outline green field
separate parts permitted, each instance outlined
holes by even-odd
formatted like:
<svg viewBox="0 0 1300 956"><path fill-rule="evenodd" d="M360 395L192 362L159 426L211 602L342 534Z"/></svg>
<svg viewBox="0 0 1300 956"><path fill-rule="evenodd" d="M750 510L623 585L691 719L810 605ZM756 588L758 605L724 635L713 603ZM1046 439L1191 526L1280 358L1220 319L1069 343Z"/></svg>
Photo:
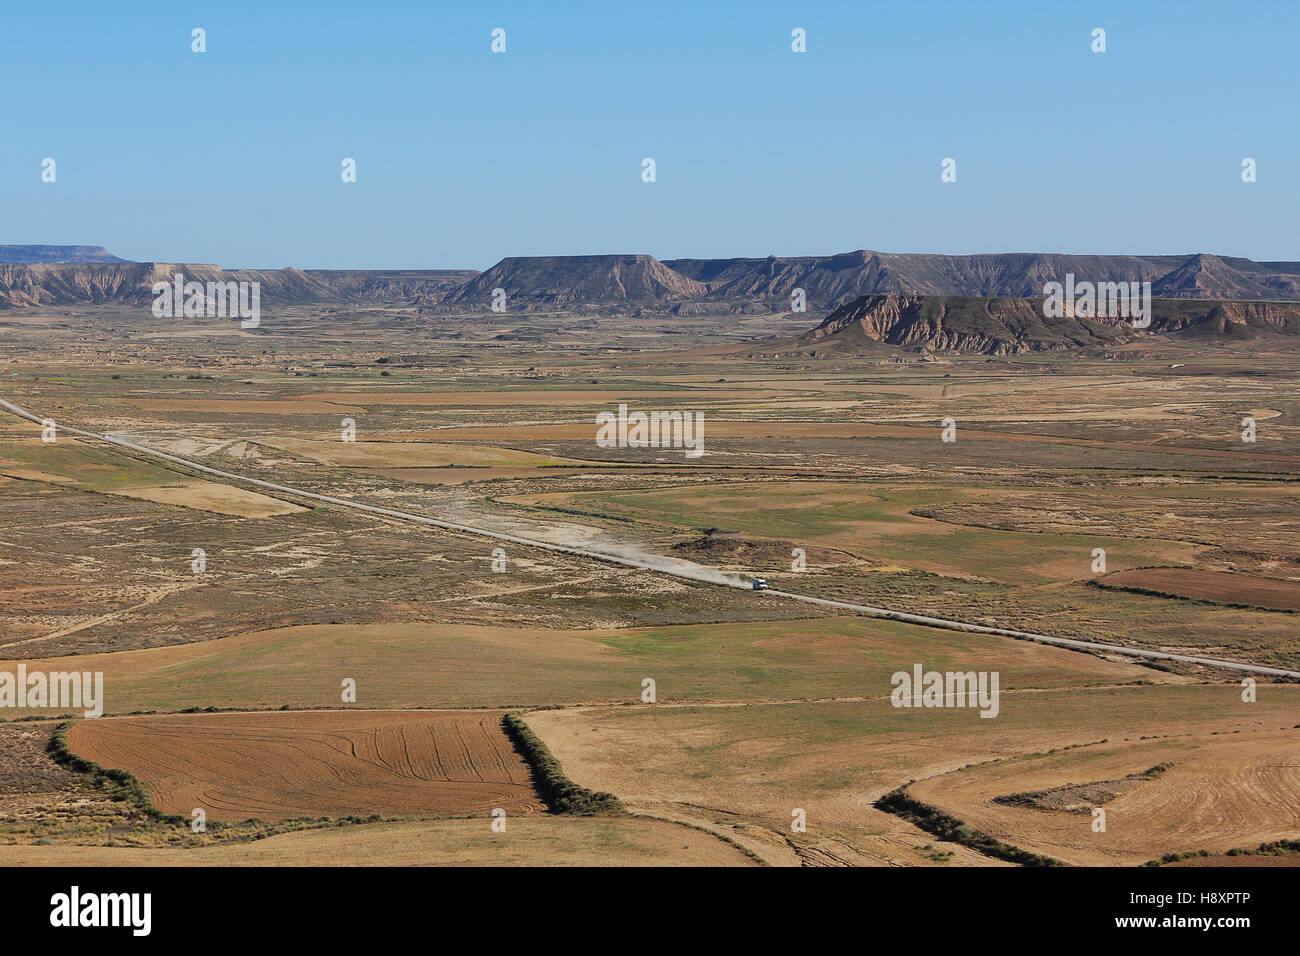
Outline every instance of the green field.
<svg viewBox="0 0 1300 956"><path fill-rule="evenodd" d="M532 706L600 701L640 702L642 678L655 679L659 701L822 698L888 696L891 674L920 662L928 669L1001 669L1004 687L1052 687L1145 681L1161 675L1135 664L1108 664L1088 655L1005 638L987 637L864 618L824 618L793 622L740 623L589 632L510 629L431 624L313 626L289 628L188 645L26 663L29 669L104 671L106 714L180 710L190 707L255 708L317 708L342 706L339 688L345 677L357 681L357 706L369 708ZM13 671L16 663L5 661L0 670Z"/></svg>

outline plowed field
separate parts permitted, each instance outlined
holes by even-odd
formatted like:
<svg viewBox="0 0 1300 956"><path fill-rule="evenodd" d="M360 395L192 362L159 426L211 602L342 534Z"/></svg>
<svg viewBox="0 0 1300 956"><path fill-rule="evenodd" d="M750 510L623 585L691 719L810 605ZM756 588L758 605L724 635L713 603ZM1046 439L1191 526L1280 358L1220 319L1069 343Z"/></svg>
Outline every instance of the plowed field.
<svg viewBox="0 0 1300 956"><path fill-rule="evenodd" d="M543 807L533 788L529 770L501 729L501 713L480 711L424 712L338 712L325 711L178 715L83 720L70 729L67 743L74 752L105 767L126 769L137 775L157 809L186 817L201 807L209 820L279 820L301 817L368 815L435 817L487 814L499 806L509 814L539 812Z"/></svg>
<svg viewBox="0 0 1300 956"><path fill-rule="evenodd" d="M1169 595L1223 603L1230 603L1289 610L1300 610L1300 582L1233 573L1172 567L1134 569L1110 575L1100 581L1104 585L1139 589Z"/></svg>

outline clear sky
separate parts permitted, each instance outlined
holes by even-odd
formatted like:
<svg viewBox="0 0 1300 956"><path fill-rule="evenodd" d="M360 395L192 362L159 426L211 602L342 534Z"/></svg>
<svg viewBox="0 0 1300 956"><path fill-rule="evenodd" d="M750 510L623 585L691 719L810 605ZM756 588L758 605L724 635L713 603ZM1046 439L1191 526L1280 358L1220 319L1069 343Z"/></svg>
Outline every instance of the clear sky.
<svg viewBox="0 0 1300 956"><path fill-rule="evenodd" d="M1125 2L673 2L231 2L15 2L6 4L0 35L0 73L6 94L0 133L0 243L101 244L124 258L211 262L230 267L379 268L485 268L506 255L646 252L662 258L825 254L861 248L899 252L1217 253L1263 259L1300 259L1300 4L1294 0ZM207 53L190 52L194 27L206 29ZM1257 160L1257 183L1240 181L1244 157ZM491 53L491 30L506 29L506 53ZM344 157L357 160L357 182L340 181ZM791 30L806 30L807 53L791 52ZM940 163L957 160L957 182L940 182ZM1106 29L1107 53L1091 52L1094 27ZM641 182L644 157L656 159L657 182ZM56 159L56 183L40 181L45 157Z"/></svg>

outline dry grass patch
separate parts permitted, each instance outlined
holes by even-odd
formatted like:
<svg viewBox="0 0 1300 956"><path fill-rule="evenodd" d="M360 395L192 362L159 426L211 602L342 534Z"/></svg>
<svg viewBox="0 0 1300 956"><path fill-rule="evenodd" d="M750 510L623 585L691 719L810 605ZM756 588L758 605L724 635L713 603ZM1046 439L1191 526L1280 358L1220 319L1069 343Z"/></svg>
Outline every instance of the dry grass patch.
<svg viewBox="0 0 1300 956"><path fill-rule="evenodd" d="M535 814L508 817L506 833L493 833L487 819L379 823L285 833L253 842L185 849L90 846L0 846L0 866L13 866L579 866L755 866L742 851L709 834L673 823L629 817L579 818Z"/></svg>
<svg viewBox="0 0 1300 956"><path fill-rule="evenodd" d="M1002 693L1000 716L986 720L970 709L894 709L888 700L725 706L653 706L569 709L529 714L529 722L578 785L617 793L629 809L755 826L788 835L792 807L808 811L808 838L830 835L877 856L889 840L911 840L916 828L873 807L874 800L910 781L946 773L960 783L963 768L999 759L1006 775L984 793L993 811L968 818L969 803L934 799L930 790L908 789L919 798L1009 844L1021 846L1022 828L996 825L1003 815L1029 814L990 803L993 797L1052 785L1021 772L1022 758L1054 750L1070 756L1101 740L1177 734L1193 743L1242 740L1293 724L1300 705L1300 686L1262 685L1258 703L1242 703L1237 685L1168 685ZM1225 744L1220 762L1198 769L1189 762L1180 814L1198 800L1220 799L1224 820L1260 819L1264 831L1294 817L1293 798L1283 792L1294 771L1286 770L1253 802L1233 804L1230 792L1240 781L1263 779L1249 766L1255 756ZM1082 775L1074 766L1055 783L1114 779L1163 761L1159 752L1143 753L1128 763ZM1165 843L1155 835L1142 835L1130 826L1131 854L1116 862L1146 862ZM1042 842L1025 848L1064 859L1064 849ZM1084 846L1089 819L1065 813L1070 826L1082 826ZM1230 845L1246 845L1246 830L1225 838ZM1223 775L1220 783L1204 779L1207 771ZM1260 752L1258 758L1276 759L1278 751ZM1294 745L1297 732L1278 736Z"/></svg>
<svg viewBox="0 0 1300 956"><path fill-rule="evenodd" d="M426 468L452 465L477 467L534 466L567 463L571 460L508 449L477 445L414 441L354 441L272 438L263 443L321 463L350 467L383 468Z"/></svg>

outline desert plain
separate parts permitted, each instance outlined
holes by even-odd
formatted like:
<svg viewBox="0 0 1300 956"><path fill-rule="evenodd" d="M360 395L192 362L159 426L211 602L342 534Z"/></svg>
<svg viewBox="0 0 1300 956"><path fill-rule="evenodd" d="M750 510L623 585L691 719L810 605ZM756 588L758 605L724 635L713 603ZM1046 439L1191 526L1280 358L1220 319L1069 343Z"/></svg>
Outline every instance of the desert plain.
<svg viewBox="0 0 1300 956"><path fill-rule="evenodd" d="M433 314L378 302L372 308L280 306L252 330L226 319L163 320L117 304L0 312L0 398L59 426L47 442L38 423L0 413L0 671L102 672L102 717L10 706L0 727L0 861L6 865L463 864L1006 866L1023 859L1077 865L1133 865L1185 856L1265 863L1298 859L1258 850L1300 837L1300 685L1273 672L1300 672L1300 351L1278 338L1187 341L1160 335L1093 348L995 355L808 343L808 315ZM893 707L891 676L919 664L927 670L998 673L1002 699L993 720L973 709ZM702 414L704 453L597 445L597 415L619 407ZM575 787L617 798L588 812L560 812L503 719L517 713ZM786 593L1109 646L1089 651L863 614L785 597ZM937 830L882 799L896 793L957 826ZM112 436L221 473L215 474L59 427ZM1266 668L1258 671L1129 654L1135 649ZM346 501L443 522L442 526L345 506ZM269 489L223 476L240 475L308 494Z"/></svg>

